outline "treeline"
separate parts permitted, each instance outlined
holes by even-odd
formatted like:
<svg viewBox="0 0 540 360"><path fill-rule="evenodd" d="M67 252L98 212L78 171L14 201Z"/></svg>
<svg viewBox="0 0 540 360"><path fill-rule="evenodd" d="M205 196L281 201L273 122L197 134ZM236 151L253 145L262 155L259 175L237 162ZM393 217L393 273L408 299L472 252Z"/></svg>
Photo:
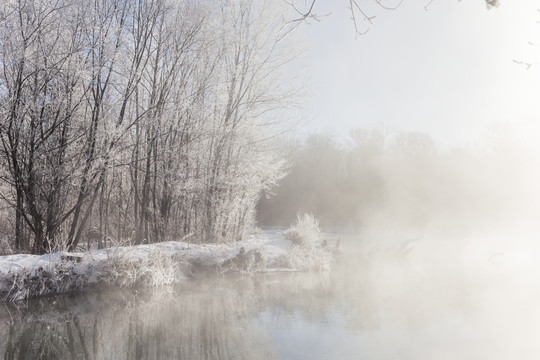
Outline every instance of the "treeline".
<svg viewBox="0 0 540 360"><path fill-rule="evenodd" d="M480 146L465 146L442 150L427 134L413 132L386 132L377 130L356 129L352 131L348 141L338 141L328 136L317 134L309 136L305 141L290 144L291 165L287 176L258 204L258 221L260 225L287 225L293 222L297 213L312 213L324 226L351 226L358 227L375 226L383 229L390 226L407 227L424 227L434 225L441 229L459 231L478 226L496 226L501 224L529 220L540 210L538 184L540 167L532 149L506 133L497 134Z"/></svg>
<svg viewBox="0 0 540 360"><path fill-rule="evenodd" d="M181 238L190 235L197 241L221 242L239 239L254 221L254 207L262 191L274 185L281 175L283 164L268 142L274 136L269 113L282 104L286 96L279 77L279 68L287 61L284 42L289 29L279 9L264 1L236 0L213 2L152 0L100 0L8 1L0 3L0 177L1 237L8 240L15 249L41 253L65 247L73 249L90 235L99 241L129 239L135 244Z"/></svg>

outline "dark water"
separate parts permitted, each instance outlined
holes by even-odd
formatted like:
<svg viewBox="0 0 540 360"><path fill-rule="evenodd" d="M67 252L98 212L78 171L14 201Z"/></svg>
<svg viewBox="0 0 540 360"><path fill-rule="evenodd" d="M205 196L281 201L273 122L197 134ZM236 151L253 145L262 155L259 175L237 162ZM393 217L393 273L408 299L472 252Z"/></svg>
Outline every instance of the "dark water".
<svg viewBox="0 0 540 360"><path fill-rule="evenodd" d="M349 252L346 248L332 273L282 273L224 276L212 276L186 281L181 286L156 290L105 291L63 295L32 300L22 304L0 305L0 358L9 359L418 359L538 359L540 348L536 339L540 329L539 293L538 282L529 281L534 275L525 278L495 269L472 270L460 265L452 268L435 266L421 267L414 261L405 259L401 250L378 253Z"/></svg>

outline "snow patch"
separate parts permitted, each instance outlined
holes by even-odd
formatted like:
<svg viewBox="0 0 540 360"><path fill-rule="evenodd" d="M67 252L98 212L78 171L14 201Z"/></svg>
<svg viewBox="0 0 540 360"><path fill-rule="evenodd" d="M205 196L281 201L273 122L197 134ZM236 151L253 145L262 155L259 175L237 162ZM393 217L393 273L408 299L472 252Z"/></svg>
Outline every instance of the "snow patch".
<svg viewBox="0 0 540 360"><path fill-rule="evenodd" d="M40 256L25 254L0 256L0 294L5 301L14 301L51 293L57 293L99 286L127 287L136 286L160 286L178 282L188 276L192 276L202 272L214 271L219 273L233 271L249 272L260 271L269 271L328 270L333 262L333 256L328 250L320 247L305 247L294 245L284 237L282 230L257 230L245 240L230 244L194 244L174 241L145 245L111 248L79 253L57 252Z"/></svg>

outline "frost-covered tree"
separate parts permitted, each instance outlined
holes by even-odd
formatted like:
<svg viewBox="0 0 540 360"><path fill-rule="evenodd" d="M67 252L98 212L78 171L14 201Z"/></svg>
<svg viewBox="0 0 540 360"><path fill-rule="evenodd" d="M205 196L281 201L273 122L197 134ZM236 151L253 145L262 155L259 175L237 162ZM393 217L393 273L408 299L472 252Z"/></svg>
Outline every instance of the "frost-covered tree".
<svg viewBox="0 0 540 360"><path fill-rule="evenodd" d="M15 243L17 247L31 247L36 252L43 252L53 247L57 235L65 221L71 214L70 197L79 180L81 141L87 129L79 114L84 111L86 74L85 60L81 51L84 40L77 35L83 19L83 8L60 1L53 3L42 1L22 2L8 2L3 5L0 27L0 65L2 69L0 77L0 132L1 150L5 166L2 179L11 186L11 194L2 194L4 199L11 203L15 210ZM27 236L23 236L25 227L33 236L33 244L29 243ZM61 14L69 16L72 21L63 21Z"/></svg>
<svg viewBox="0 0 540 360"><path fill-rule="evenodd" d="M228 241L241 238L254 218L254 207L261 192L274 185L282 175L283 162L269 144L275 132L271 112L289 101L278 72L291 56L284 48L291 25L283 20L279 6L269 1L233 0L218 3L190 1L142 0L10 1L0 5L0 160L3 201L13 210L15 247L43 253L64 245L72 250L86 237L90 227L100 241L131 238L135 243L159 241L191 235L204 241Z"/></svg>

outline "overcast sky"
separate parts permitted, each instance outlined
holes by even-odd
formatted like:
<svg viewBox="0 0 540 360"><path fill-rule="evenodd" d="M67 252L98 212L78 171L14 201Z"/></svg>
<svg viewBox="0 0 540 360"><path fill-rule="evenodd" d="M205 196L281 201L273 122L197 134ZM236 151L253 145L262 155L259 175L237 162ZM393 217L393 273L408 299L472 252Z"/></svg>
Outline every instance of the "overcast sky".
<svg viewBox="0 0 540 360"><path fill-rule="evenodd" d="M483 0L434 0L427 12L424 8L428 1L405 0L397 11L386 11L375 8L365 8L369 13L377 16L368 33L355 39L354 26L349 19L348 1L326 1L320 0L316 12L320 14L333 13L321 22L311 21L305 32L311 48L306 55L310 76L306 104L309 111L306 131L330 131L339 136L346 136L349 128L364 127L370 128L379 127L427 132L439 143L451 145L474 143L491 131L495 124L504 124L517 132L532 133L540 122L540 65L527 70L525 66L516 65L513 59L540 63L540 46L531 46L527 42L540 42L540 14L538 1L520 0L502 0L499 8L487 10ZM360 19L359 27L365 30L367 23Z"/></svg>

